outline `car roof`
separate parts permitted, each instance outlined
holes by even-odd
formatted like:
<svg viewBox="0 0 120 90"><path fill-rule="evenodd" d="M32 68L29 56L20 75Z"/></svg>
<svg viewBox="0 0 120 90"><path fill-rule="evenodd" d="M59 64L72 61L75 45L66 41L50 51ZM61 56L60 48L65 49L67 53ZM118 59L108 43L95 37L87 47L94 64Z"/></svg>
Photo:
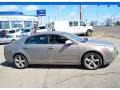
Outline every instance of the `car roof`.
<svg viewBox="0 0 120 90"><path fill-rule="evenodd" d="M39 35L46 34L62 34L66 32L58 31L46 31L44 32L36 33L29 36Z"/></svg>

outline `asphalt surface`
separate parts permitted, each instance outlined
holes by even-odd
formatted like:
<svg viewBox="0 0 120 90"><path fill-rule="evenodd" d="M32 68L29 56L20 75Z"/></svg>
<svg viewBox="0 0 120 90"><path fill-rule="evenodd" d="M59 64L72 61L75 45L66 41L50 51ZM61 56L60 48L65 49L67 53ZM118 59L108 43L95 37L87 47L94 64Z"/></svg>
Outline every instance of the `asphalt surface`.
<svg viewBox="0 0 120 90"><path fill-rule="evenodd" d="M4 45L0 45L0 87L38 87L54 87L73 87L88 87L92 88L95 87L97 88L102 87L100 88L106 87L113 88L120 87L120 69L119 71L120 65L120 55L118 55L116 59L108 66L101 68L97 70L87 70L82 67L78 66L62 66L38 65L30 65L28 68L24 69L16 69L12 64L6 63L4 57L3 53L3 49ZM114 43L120 54L120 39L114 37L110 37L102 36L98 38L101 39L111 41Z"/></svg>
<svg viewBox="0 0 120 90"><path fill-rule="evenodd" d="M120 26L114 26L116 27L109 26L111 27L96 27L92 28L94 29L94 32L100 32L104 33L105 36L107 36L120 39Z"/></svg>

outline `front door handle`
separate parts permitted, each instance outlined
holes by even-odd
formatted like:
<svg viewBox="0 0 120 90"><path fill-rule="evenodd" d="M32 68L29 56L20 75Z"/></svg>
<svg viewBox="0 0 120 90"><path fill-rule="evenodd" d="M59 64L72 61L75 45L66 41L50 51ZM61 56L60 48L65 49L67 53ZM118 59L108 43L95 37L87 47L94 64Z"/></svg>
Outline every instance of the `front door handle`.
<svg viewBox="0 0 120 90"><path fill-rule="evenodd" d="M51 46L47 49L55 49L53 48L55 47Z"/></svg>

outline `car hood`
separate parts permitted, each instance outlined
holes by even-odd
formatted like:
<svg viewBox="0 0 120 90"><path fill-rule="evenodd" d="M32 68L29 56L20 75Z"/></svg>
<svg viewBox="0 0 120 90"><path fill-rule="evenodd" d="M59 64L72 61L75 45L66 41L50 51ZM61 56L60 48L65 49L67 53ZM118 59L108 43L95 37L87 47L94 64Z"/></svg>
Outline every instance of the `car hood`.
<svg viewBox="0 0 120 90"><path fill-rule="evenodd" d="M113 43L108 41L97 39L93 39L89 38L87 42L86 40L86 43L91 44L99 45L104 46L109 45L113 46Z"/></svg>

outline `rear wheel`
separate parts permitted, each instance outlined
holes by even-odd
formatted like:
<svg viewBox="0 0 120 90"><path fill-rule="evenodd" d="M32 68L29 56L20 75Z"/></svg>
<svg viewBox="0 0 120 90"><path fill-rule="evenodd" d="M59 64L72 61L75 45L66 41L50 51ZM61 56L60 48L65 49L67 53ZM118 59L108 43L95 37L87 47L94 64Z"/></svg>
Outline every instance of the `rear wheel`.
<svg viewBox="0 0 120 90"><path fill-rule="evenodd" d="M87 30L86 34L87 36L91 36L92 34L92 30Z"/></svg>
<svg viewBox="0 0 120 90"><path fill-rule="evenodd" d="M99 54L95 53L88 53L86 54L85 54L83 58L82 63L84 66L84 67L88 69L93 70L100 68L102 65L102 58Z"/></svg>
<svg viewBox="0 0 120 90"><path fill-rule="evenodd" d="M23 69L27 67L28 65L28 63L26 57L20 54L18 54L14 56L14 66L15 64L16 68Z"/></svg>

